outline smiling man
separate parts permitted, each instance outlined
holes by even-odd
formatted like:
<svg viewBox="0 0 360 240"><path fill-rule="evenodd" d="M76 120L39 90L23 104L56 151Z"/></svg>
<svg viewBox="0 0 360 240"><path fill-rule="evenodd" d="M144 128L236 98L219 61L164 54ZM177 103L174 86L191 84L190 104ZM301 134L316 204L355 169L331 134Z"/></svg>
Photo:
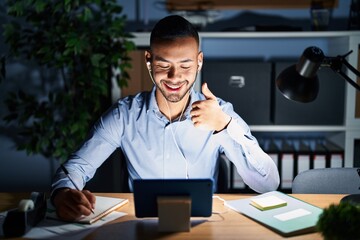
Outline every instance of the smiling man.
<svg viewBox="0 0 360 240"><path fill-rule="evenodd" d="M199 37L195 28L186 20L179 16L169 16L162 19L155 25L150 38L150 49L145 52L145 59L149 72L149 76L155 85L151 92L144 92L121 99L108 110L95 125L88 138L79 149L71 155L68 161L64 164L76 185L82 189L95 173L97 168L106 160L115 149L120 148L124 153L127 163L129 175L129 185L132 190L132 179L143 178L155 178L159 179L174 178L213 178L216 182L218 170L218 158L223 152L236 167L238 172L248 186L258 192L265 192L277 189L279 182L279 174L276 166L270 157L260 148L256 139L252 135L248 126L238 114L234 112L232 105L213 95L205 82L202 86L202 93L196 92L193 88L198 73L201 69L203 64L203 54L199 48ZM60 168L55 175L53 185L52 198L59 217L65 220L72 220L82 215L89 215L94 204L95 198L93 194L85 190L77 190Z"/></svg>

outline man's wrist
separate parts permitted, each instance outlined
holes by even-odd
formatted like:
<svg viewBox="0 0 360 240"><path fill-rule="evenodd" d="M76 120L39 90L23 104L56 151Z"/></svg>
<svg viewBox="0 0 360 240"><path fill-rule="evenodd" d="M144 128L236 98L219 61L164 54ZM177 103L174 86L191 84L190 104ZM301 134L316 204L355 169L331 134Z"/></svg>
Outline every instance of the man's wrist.
<svg viewBox="0 0 360 240"><path fill-rule="evenodd" d="M224 122L226 123L224 127L220 128L219 130L215 130L214 134L215 134L222 131L226 129L230 123L232 119L232 117L228 116L227 120Z"/></svg>
<svg viewBox="0 0 360 240"><path fill-rule="evenodd" d="M51 204L52 203L55 207L55 202L54 202L56 195L61 191L68 190L71 188L65 187L60 187L62 188L58 188L53 191L50 197Z"/></svg>

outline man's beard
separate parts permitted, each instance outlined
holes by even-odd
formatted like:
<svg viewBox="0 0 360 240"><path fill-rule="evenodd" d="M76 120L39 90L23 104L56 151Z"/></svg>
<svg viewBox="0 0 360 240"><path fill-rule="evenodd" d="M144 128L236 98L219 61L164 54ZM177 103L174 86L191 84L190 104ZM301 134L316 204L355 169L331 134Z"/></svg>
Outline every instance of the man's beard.
<svg viewBox="0 0 360 240"><path fill-rule="evenodd" d="M194 84L196 82L193 82L187 89L184 93L180 95L181 94L173 94L175 93L166 94L166 91L161 88L159 88L162 94L167 101L174 103L181 101L190 91L190 90Z"/></svg>

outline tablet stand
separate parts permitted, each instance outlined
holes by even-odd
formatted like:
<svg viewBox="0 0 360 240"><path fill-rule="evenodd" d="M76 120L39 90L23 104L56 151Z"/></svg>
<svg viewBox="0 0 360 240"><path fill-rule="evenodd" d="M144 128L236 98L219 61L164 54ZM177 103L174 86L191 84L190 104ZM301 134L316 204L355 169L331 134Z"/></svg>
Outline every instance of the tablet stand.
<svg viewBox="0 0 360 240"><path fill-rule="evenodd" d="M164 232L190 232L191 203L191 198L188 196L159 196L157 199L158 210L159 226L159 231Z"/></svg>

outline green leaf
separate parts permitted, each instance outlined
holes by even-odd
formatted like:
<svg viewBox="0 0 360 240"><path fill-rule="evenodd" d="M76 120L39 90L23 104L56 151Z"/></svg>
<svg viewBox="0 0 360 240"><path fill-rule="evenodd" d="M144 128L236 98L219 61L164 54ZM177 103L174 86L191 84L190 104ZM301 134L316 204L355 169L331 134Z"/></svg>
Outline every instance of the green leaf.
<svg viewBox="0 0 360 240"><path fill-rule="evenodd" d="M11 15L18 16L22 16L24 13L24 5L22 1L17 1L13 2L13 5L10 4L8 7L8 14Z"/></svg>
<svg viewBox="0 0 360 240"><path fill-rule="evenodd" d="M47 4L46 1L42 0L36 0L34 5L35 7L35 11L38 13L43 12Z"/></svg>
<svg viewBox="0 0 360 240"><path fill-rule="evenodd" d="M99 67L100 65L100 61L104 59L105 57L105 55L103 54L95 54L91 56L91 62L94 67Z"/></svg>
<svg viewBox="0 0 360 240"><path fill-rule="evenodd" d="M4 33L3 33L6 39L14 37L15 29L14 24L5 24L3 25L4 31Z"/></svg>
<svg viewBox="0 0 360 240"><path fill-rule="evenodd" d="M83 21L87 22L91 20L92 18L93 20L93 15L91 10L87 7L85 7L84 9L83 18L82 16Z"/></svg>

